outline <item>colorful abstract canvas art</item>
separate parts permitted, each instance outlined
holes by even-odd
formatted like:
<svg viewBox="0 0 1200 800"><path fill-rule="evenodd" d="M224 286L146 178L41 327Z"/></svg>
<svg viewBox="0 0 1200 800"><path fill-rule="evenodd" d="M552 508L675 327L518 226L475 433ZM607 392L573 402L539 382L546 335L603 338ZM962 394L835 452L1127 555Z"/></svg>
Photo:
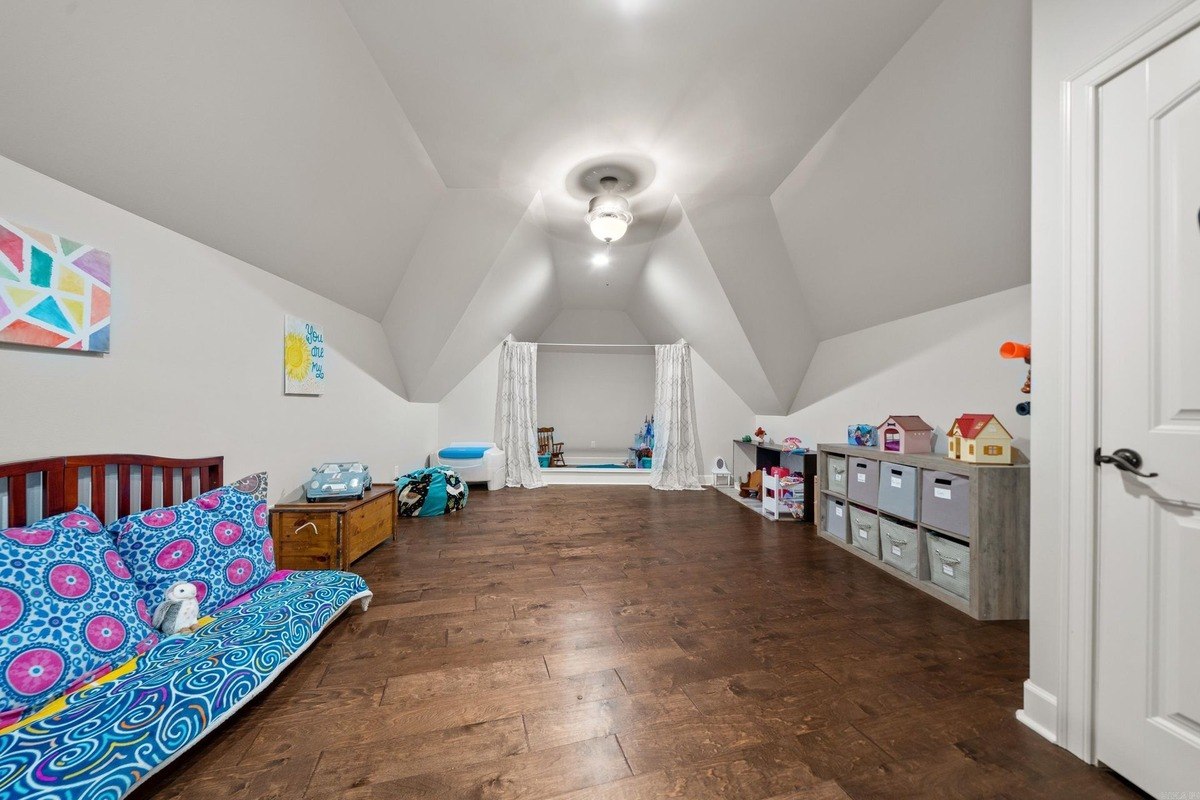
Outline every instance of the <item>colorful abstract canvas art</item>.
<svg viewBox="0 0 1200 800"><path fill-rule="evenodd" d="M325 378L325 344L322 330L318 326L287 315L285 325L284 354L285 380L285 394L296 395L322 395Z"/></svg>
<svg viewBox="0 0 1200 800"><path fill-rule="evenodd" d="M62 237L0 219L0 342L83 351L108 352L110 348L111 260L109 253Z"/></svg>

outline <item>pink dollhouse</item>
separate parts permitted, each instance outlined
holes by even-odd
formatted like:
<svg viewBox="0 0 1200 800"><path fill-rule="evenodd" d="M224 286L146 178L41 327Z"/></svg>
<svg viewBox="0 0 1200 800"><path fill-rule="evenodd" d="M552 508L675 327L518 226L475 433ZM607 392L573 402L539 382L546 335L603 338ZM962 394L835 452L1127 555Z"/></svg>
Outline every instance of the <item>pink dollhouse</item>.
<svg viewBox="0 0 1200 800"><path fill-rule="evenodd" d="M933 429L918 416L890 416L878 426L878 445L881 451L888 452L916 454L932 452L932 441Z"/></svg>

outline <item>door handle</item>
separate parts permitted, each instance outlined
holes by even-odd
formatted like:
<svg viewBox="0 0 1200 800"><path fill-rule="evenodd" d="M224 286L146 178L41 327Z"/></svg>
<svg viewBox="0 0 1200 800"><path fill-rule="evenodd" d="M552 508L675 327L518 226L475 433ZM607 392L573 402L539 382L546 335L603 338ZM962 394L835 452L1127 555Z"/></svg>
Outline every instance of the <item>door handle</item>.
<svg viewBox="0 0 1200 800"><path fill-rule="evenodd" d="M1094 462L1097 466L1110 463L1120 470L1128 472L1143 478L1153 478L1158 476L1158 472L1145 473L1140 470L1143 465L1143 460L1139 453L1131 449L1125 448L1116 449L1111 455L1104 455L1101 449L1097 447L1094 457Z"/></svg>

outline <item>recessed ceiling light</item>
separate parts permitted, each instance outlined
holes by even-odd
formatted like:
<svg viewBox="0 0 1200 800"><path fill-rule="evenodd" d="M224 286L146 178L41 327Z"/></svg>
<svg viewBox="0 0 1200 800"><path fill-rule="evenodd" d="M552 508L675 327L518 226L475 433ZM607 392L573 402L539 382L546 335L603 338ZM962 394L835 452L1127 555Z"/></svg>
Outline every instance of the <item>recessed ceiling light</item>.
<svg viewBox="0 0 1200 800"><path fill-rule="evenodd" d="M603 253L599 253L592 256L591 262L593 266L600 267L608 266L610 262L610 259L608 255Z"/></svg>

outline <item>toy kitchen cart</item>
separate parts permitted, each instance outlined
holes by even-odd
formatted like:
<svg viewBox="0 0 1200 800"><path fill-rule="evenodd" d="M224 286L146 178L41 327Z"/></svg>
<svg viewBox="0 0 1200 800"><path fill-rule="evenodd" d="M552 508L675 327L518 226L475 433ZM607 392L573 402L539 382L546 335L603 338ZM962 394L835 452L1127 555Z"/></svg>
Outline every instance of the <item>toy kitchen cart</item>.
<svg viewBox="0 0 1200 800"><path fill-rule="evenodd" d="M980 620L1028 619L1029 613L1029 469L1026 457L1014 450L1014 465L969 464L933 454L904 454L841 444L818 445L818 528L820 535L904 582Z"/></svg>
<svg viewBox="0 0 1200 800"><path fill-rule="evenodd" d="M817 467L817 455L815 451L795 452L784 449L781 445L756 442L746 442L735 439L729 465L736 483L745 477L748 471L760 471L774 467L786 467L794 474L802 474L803 482L791 491L793 499L803 498L803 513L796 521L810 524L814 521L813 510L814 504L818 499L815 493L815 482ZM741 498L736 485L732 488L714 487L719 491L758 513L763 513L762 498ZM790 515L769 514L770 518L788 520L795 519Z"/></svg>

